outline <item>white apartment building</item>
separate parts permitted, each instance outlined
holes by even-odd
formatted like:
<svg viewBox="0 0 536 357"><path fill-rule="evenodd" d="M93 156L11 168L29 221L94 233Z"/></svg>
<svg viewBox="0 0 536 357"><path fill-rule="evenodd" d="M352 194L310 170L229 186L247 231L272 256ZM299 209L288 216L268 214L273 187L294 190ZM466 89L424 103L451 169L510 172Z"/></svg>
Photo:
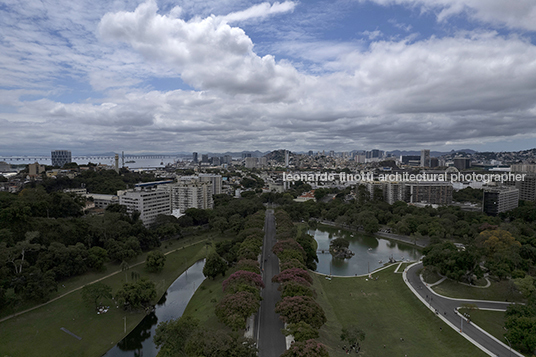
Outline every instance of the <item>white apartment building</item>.
<svg viewBox="0 0 536 357"><path fill-rule="evenodd" d="M199 174L199 181L202 182L209 182L212 186L212 194L221 194L222 192L222 177L221 175L213 174Z"/></svg>
<svg viewBox="0 0 536 357"><path fill-rule="evenodd" d="M137 188L134 190L122 191L118 192L119 200L119 204L123 205L127 207L127 213L131 214L135 211L140 212L140 218L146 226L147 225L153 223L158 215L172 215L171 195L167 190L163 190L154 188L147 189Z"/></svg>

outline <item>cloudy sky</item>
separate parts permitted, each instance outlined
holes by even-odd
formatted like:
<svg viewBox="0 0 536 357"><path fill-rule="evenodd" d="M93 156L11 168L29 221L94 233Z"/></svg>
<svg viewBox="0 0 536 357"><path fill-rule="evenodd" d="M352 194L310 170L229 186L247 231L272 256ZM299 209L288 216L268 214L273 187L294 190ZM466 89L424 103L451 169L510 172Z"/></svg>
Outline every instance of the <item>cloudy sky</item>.
<svg viewBox="0 0 536 357"><path fill-rule="evenodd" d="M66 148L77 154L116 151L161 153L289 149L293 150L420 149L445 150L467 148L483 151L521 150L536 147L536 0L312 0L269 2L246 0L90 0L1 0L0 5L0 154L38 154Z"/></svg>

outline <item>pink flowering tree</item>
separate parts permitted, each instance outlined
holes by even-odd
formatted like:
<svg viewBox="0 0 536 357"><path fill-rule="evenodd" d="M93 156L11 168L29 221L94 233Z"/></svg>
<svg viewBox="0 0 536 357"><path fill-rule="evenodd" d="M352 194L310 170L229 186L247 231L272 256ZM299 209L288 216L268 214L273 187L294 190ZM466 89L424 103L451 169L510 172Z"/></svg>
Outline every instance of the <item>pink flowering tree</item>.
<svg viewBox="0 0 536 357"><path fill-rule="evenodd" d="M260 299L252 293L247 291L241 291L235 294L227 295L216 306L215 313L219 320L234 330L245 329L246 323L246 319L258 310L260 306Z"/></svg>
<svg viewBox="0 0 536 357"><path fill-rule="evenodd" d="M239 270L232 274L222 283L223 291L229 293L236 292L238 286L245 285L253 287L257 289L264 288L265 286L260 275L249 271Z"/></svg>
<svg viewBox="0 0 536 357"><path fill-rule="evenodd" d="M242 259L237 263L236 268L239 270L241 270L253 272L257 274L260 274L259 262L255 260L249 259Z"/></svg>
<svg viewBox="0 0 536 357"><path fill-rule="evenodd" d="M310 286L313 282L311 277L307 271L302 269L296 268L291 268L293 269L288 269L281 272L280 274L276 275L272 278L272 282L283 283L289 281L293 281L306 286Z"/></svg>
<svg viewBox="0 0 536 357"><path fill-rule="evenodd" d="M281 357L329 357L328 351L324 345L312 339L302 342L296 342L292 344L290 348L281 355Z"/></svg>
<svg viewBox="0 0 536 357"><path fill-rule="evenodd" d="M326 317L324 312L318 303L316 303L312 297L306 296L295 296L293 297L285 297L276 304L275 312L281 314L280 318L287 323L294 324L302 321L318 329L326 322Z"/></svg>
<svg viewBox="0 0 536 357"><path fill-rule="evenodd" d="M278 255L285 250L288 249L296 250L301 252L305 255L303 248L296 240L292 239L286 239L284 240L280 240L275 243L272 249L272 252L277 255Z"/></svg>

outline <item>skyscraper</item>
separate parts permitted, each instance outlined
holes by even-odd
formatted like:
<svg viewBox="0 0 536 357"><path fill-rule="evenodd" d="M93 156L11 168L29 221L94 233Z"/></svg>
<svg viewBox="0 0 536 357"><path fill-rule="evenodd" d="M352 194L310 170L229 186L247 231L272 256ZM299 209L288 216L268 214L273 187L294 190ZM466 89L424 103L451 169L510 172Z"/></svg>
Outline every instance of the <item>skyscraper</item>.
<svg viewBox="0 0 536 357"><path fill-rule="evenodd" d="M198 163L198 154L197 152L193 152L193 163Z"/></svg>
<svg viewBox="0 0 536 357"><path fill-rule="evenodd" d="M71 155L71 151L65 150L55 150L51 151L51 157L52 165L62 167L66 164L72 162Z"/></svg>
<svg viewBox="0 0 536 357"><path fill-rule="evenodd" d="M423 167L430 167L430 150L428 149L424 149L422 150L421 151L420 166Z"/></svg>

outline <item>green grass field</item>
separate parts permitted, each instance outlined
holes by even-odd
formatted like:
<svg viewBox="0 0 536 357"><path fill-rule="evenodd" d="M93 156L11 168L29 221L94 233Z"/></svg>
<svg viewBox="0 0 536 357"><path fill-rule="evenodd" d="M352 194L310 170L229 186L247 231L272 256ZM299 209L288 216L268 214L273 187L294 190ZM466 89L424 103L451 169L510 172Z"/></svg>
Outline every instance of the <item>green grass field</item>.
<svg viewBox="0 0 536 357"><path fill-rule="evenodd" d="M80 291L75 291L47 305L0 323L0 356L22 356L26 357L37 356L87 356L91 357L100 356L126 336L124 332L124 320L126 316L127 328L127 334L138 324L145 315L141 313L129 313L115 307L110 304L111 308L107 314L97 315L92 306L87 306L82 300ZM137 272L143 277L148 277L156 284L158 297L162 296L172 282L184 271L196 261L205 257L206 252L205 237L201 236L197 238L204 241L188 247L178 248L188 242L176 242L167 250L179 248L177 251L167 255L166 263L163 272L156 274L151 274L146 272L143 264L132 267L125 273L121 272L105 279L101 282L112 286L114 294L120 288L126 279L131 280L131 272ZM78 277L65 283L66 290L90 281L94 274L87 276ZM79 340L60 330L61 326L83 338Z"/></svg>
<svg viewBox="0 0 536 357"><path fill-rule="evenodd" d="M469 314L472 323L477 325L507 345L508 343L504 338L504 334L507 332L503 329L505 321L505 312L499 311L495 311L475 309L470 309L462 308L458 310L461 314L465 313Z"/></svg>
<svg viewBox="0 0 536 357"><path fill-rule="evenodd" d="M458 356L477 357L486 355L440 320L417 299L405 285L401 274L393 274L396 265L373 275L380 278L376 281L368 281L364 278L334 278L330 281L314 274L314 286L318 295L316 300L323 308L329 321L321 328L319 341L327 345L331 357L347 355L342 349L343 344L339 337L343 326L354 324L365 331L366 337L362 344L361 356L425 356L429 357Z"/></svg>
<svg viewBox="0 0 536 357"><path fill-rule="evenodd" d="M522 295L517 290L512 288L509 281L505 280L502 280L498 282L492 281L490 287L486 288L478 288L460 284L454 281L448 279L443 282L431 288L439 294L449 297L479 300L508 301L524 302Z"/></svg>
<svg viewBox="0 0 536 357"><path fill-rule="evenodd" d="M182 316L190 316L198 319L203 326L212 329L228 329L225 325L219 322L215 314L215 307L223 297L222 283L226 279L237 269L227 270L225 277L220 275L213 280L209 278L205 279L189 302Z"/></svg>

